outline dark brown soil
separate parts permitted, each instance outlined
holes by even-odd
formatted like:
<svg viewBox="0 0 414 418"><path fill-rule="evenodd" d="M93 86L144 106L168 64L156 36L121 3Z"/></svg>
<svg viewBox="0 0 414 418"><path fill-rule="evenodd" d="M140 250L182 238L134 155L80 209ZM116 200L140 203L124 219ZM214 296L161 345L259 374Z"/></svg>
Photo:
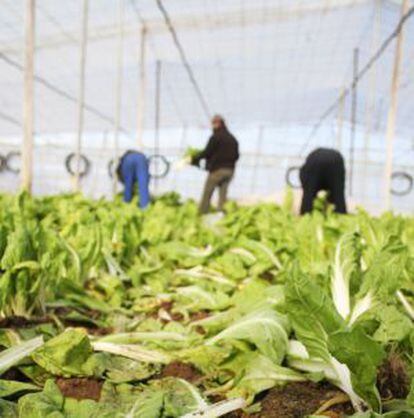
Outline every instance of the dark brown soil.
<svg viewBox="0 0 414 418"><path fill-rule="evenodd" d="M237 410L233 413L226 415L227 418L301 418L314 413L323 405L328 401L343 394L339 390L328 384L318 384L310 382L294 383L281 388L273 388L265 394L261 400L261 412L249 415ZM342 403L328 408L328 410L322 414L332 418L340 418L347 414L352 414L353 410L350 403Z"/></svg>
<svg viewBox="0 0 414 418"><path fill-rule="evenodd" d="M57 378L56 382L62 394L66 397L73 398L79 400L89 399L99 401L101 393L103 382L95 379L87 378L72 378L68 379L62 378Z"/></svg>
<svg viewBox="0 0 414 418"><path fill-rule="evenodd" d="M190 364L183 363L178 361L176 361L167 365L162 371L160 375L161 378L168 377L174 377L183 379L191 383L197 382L202 376L200 372L196 368Z"/></svg>
<svg viewBox="0 0 414 418"><path fill-rule="evenodd" d="M162 310L166 311L173 321L182 321L185 317L181 314L176 312L172 312L173 306L173 302L169 301L163 301L150 316L151 317L155 318L159 318L159 311ZM163 319L162 320L163 323L169 322Z"/></svg>
<svg viewBox="0 0 414 418"><path fill-rule="evenodd" d="M275 277L270 271L265 271L267 272L262 273L260 277L264 280L270 283L272 283L274 281Z"/></svg>
<svg viewBox="0 0 414 418"><path fill-rule="evenodd" d="M54 322L52 318L47 316L41 317L31 318L27 318L19 316L13 316L9 317L0 319L0 328L7 328L18 329L35 327L35 326ZM109 327L100 328L89 322L84 322L80 320L76 320L66 319L63 314L58 317L66 327L81 327L85 328L88 332L90 334L99 336L103 335L107 335L113 332L113 329ZM68 313L67 309L66 311L62 310L62 314L64 312ZM94 311L91 311L91 315L94 315Z"/></svg>
<svg viewBox="0 0 414 418"><path fill-rule="evenodd" d="M202 320L210 316L210 312L208 311L203 310L201 311L195 312L191 314L190 319L192 321L197 321Z"/></svg>
<svg viewBox="0 0 414 418"><path fill-rule="evenodd" d="M18 316L12 316L0 319L0 328L29 328L37 325L51 322L51 319L47 317L31 318L29 319L24 317Z"/></svg>
<svg viewBox="0 0 414 418"><path fill-rule="evenodd" d="M91 309L76 308L66 307L55 307L57 308L53 308L53 310L54 314L63 320L67 316L71 313L74 312L78 312L84 315L92 320L98 320L102 317L102 313L99 311Z"/></svg>
<svg viewBox="0 0 414 418"><path fill-rule="evenodd" d="M206 311L197 311L199 312L195 312L190 315L190 322L193 322L201 320L206 318L210 316L210 312ZM195 329L195 331L201 335L205 335L206 333L205 329L201 326L197 325L194 329Z"/></svg>
<svg viewBox="0 0 414 418"><path fill-rule="evenodd" d="M16 381L23 382L30 382L30 379L26 378L28 377L22 373L18 368L12 367L12 368L8 370L0 376L1 379L6 380Z"/></svg>
<svg viewBox="0 0 414 418"><path fill-rule="evenodd" d="M66 326L64 327L84 328L90 335L103 336L113 333L113 328L109 327L104 327L100 328L90 323L88 323L80 321L61 319L62 323Z"/></svg>
<svg viewBox="0 0 414 418"><path fill-rule="evenodd" d="M115 330L111 327L105 327L97 328L99 327L93 328L95 327L89 327L91 328L87 328L87 330L90 335L99 336L103 336L112 334L114 331Z"/></svg>
<svg viewBox="0 0 414 418"><path fill-rule="evenodd" d="M380 368L378 375L377 382L382 399L386 400L391 399L404 399L408 396L410 385L410 380L408 372L408 368L406 363L399 354L395 353L389 355L389 356Z"/></svg>
<svg viewBox="0 0 414 418"><path fill-rule="evenodd" d="M90 332L97 335L105 335L113 331L109 328L100 328L87 320L83 321L81 318L76 320L65 317L73 311L71 308L61 307L60 308L56 308L52 311L62 322L66 326L70 326L77 327L82 326L92 331ZM46 316L29 318L18 316L12 316L0 319L0 328L11 328L16 329L33 327L42 324L51 323L55 322L51 316L44 315ZM101 315L100 311L88 310L83 313L84 315L93 320L97 320Z"/></svg>

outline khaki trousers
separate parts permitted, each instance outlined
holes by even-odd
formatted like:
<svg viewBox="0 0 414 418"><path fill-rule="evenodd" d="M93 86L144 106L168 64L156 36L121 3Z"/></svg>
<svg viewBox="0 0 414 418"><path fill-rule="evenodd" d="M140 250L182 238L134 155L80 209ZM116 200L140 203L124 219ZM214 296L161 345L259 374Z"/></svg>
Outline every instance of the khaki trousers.
<svg viewBox="0 0 414 418"><path fill-rule="evenodd" d="M234 170L229 168L221 168L210 173L206 181L199 209L200 213L203 214L208 213L212 196L216 188L220 189L219 190L219 203L218 208L221 212L227 200L228 187L234 175Z"/></svg>

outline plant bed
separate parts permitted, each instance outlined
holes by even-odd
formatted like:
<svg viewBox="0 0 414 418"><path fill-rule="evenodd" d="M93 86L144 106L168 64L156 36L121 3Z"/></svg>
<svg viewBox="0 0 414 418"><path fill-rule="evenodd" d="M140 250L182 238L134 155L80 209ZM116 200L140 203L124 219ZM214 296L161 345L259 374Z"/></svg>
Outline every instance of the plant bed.
<svg viewBox="0 0 414 418"><path fill-rule="evenodd" d="M288 208L269 204L243 208L230 203L226 215L213 226L199 217L195 202L178 203L176 199L161 198L143 212L121 202L91 201L75 195L33 199L24 194L16 197L0 195L0 412L14 418L21 418L19 410L30 416L30 411L48 410L57 416L95 416L117 416L163 418L217 416L232 418L288 418L316 416L372 418L382 409L386 417L390 407L402 416L414 416L414 388L410 359L414 358L414 219L386 214L375 219L362 211L346 217L317 211L299 219Z"/></svg>

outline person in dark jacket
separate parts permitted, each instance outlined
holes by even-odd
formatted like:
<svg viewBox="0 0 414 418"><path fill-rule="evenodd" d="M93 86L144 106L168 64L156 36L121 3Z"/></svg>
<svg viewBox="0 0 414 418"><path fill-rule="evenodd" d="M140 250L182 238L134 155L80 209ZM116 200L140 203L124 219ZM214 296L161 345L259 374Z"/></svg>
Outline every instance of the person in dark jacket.
<svg viewBox="0 0 414 418"><path fill-rule="evenodd" d="M301 215L312 211L314 199L317 197L318 192L322 190L327 191L328 195L328 201L335 206L335 212L343 214L347 212L345 198L345 164L341 153L333 149L325 148L318 148L308 155L304 165L300 168L300 178L303 190L303 195L301 209Z"/></svg>
<svg viewBox="0 0 414 418"><path fill-rule="evenodd" d="M219 202L218 209L222 211L227 199L228 188L233 178L236 164L239 158L239 147L238 142L234 136L228 130L223 117L217 115L212 118L212 125L213 133L209 140L205 149L193 159L192 164L199 166L201 160L206 160L206 168L209 173L204 189L199 209L200 213L204 214L208 212L212 195L217 187L219 190Z"/></svg>
<svg viewBox="0 0 414 418"><path fill-rule="evenodd" d="M129 150L120 159L117 169L117 176L124 185L124 201L129 203L132 199L134 194L134 187L137 183L138 187L139 205L143 210L150 204L149 183L150 178L149 171L149 165L147 157L141 152Z"/></svg>

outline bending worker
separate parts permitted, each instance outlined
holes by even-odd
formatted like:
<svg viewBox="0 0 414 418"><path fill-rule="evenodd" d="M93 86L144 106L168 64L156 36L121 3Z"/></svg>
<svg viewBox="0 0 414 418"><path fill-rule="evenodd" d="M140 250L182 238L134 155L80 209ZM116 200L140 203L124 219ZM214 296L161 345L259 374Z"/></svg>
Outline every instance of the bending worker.
<svg viewBox="0 0 414 418"><path fill-rule="evenodd" d="M201 214L207 213L209 209L212 196L217 187L219 190L219 203L218 208L221 212L227 199L228 188L233 178L236 164L239 158L239 147L238 142L235 137L231 134L227 128L223 117L217 115L212 118L212 125L213 133L209 140L205 149L193 159L192 164L199 166L201 160L206 160L206 168L209 172L205 185L199 210Z"/></svg>
<svg viewBox="0 0 414 418"><path fill-rule="evenodd" d="M149 185L150 176L149 173L149 163L147 157L142 153L137 151L129 150L120 159L117 169L117 176L124 185L124 202L131 202L134 194L134 188L137 184L139 200L139 205L142 209L148 206L150 202Z"/></svg>
<svg viewBox="0 0 414 418"><path fill-rule="evenodd" d="M335 206L335 212L340 213L346 213L345 192L345 164L341 153L333 149L325 148L319 148L308 155L304 165L300 168L300 178L303 190L303 195L301 209L301 215L312 211L314 199L316 198L319 191L323 190L328 193L327 201Z"/></svg>

